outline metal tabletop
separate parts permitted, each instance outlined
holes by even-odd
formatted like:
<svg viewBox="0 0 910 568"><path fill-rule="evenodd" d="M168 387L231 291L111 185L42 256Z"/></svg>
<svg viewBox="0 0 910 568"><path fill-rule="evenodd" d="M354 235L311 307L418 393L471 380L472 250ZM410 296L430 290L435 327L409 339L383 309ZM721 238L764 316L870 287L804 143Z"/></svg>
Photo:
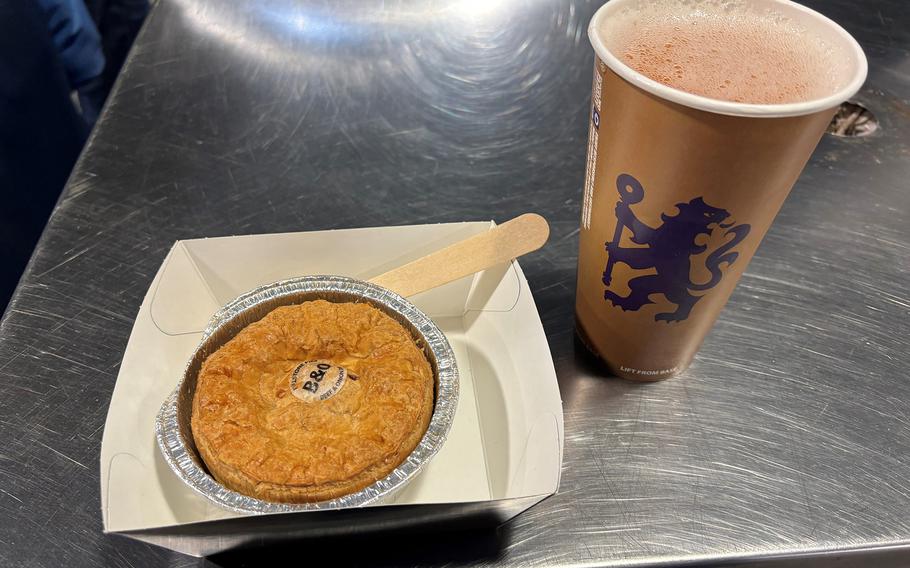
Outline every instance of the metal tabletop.
<svg viewBox="0 0 910 568"><path fill-rule="evenodd" d="M870 78L858 97L882 122L878 134L864 139L825 137L691 369L680 378L652 385L602 377L573 337L574 273L593 55L584 32L596 3L492 0L372 2L265 0L162 0L153 11L0 326L0 564L34 566L250 566L288 554L329 554L336 564L564 566L779 561L823 554L822 565L910 564L910 155L910 23L902 1L810 1L857 36L870 60ZM135 314L149 283L175 238L485 219L504 220L527 210L546 214L553 227L551 242L523 261L550 342L565 407L565 458L560 492L498 529L311 543L195 559L101 532L97 459L107 406Z"/></svg>

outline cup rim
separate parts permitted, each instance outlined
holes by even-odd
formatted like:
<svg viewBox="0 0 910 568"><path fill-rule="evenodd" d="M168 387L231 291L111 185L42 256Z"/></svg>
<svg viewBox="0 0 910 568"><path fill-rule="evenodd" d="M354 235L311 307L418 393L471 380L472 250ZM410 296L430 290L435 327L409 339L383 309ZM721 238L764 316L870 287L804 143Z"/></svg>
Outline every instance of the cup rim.
<svg viewBox="0 0 910 568"><path fill-rule="evenodd" d="M765 0L770 3L780 5L786 9L801 12L818 21L820 25L831 28L857 60L853 75L844 87L825 97L793 103L769 104L741 103L716 99L690 93L670 87L647 77L628 66L610 52L597 32L600 22L614 11L635 0L610 0L598 9L593 16L588 27L588 35L597 56L614 72L633 85L661 98L687 107L719 114L747 117L786 117L807 115L836 107L857 93L865 81L868 71L868 64L864 53L858 42L838 24L829 18L811 9L790 0Z"/></svg>

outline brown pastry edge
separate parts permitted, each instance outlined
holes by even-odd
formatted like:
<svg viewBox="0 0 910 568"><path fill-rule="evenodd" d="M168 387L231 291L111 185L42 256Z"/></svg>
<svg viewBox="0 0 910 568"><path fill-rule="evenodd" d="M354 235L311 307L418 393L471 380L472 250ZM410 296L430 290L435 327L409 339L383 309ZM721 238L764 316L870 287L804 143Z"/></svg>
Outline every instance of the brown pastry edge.
<svg viewBox="0 0 910 568"><path fill-rule="evenodd" d="M435 377L434 382L426 392L418 428L413 431L402 443L401 450L388 459L369 467L351 478L332 483L302 486L256 481L238 469L219 460L211 450L207 439L201 432L197 434L198 398L194 396L191 420L191 428L196 447L209 473L220 483L229 489L264 501L286 503L313 503L332 499L356 492L385 477L406 459L414 450L425 435L432 417L435 404Z"/></svg>

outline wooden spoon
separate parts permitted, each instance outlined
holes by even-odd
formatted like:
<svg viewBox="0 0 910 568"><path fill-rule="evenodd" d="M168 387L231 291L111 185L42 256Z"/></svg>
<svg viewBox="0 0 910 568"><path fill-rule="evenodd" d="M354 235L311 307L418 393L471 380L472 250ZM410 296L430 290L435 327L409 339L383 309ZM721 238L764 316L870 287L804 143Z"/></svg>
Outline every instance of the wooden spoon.
<svg viewBox="0 0 910 568"><path fill-rule="evenodd" d="M496 226L488 231L463 240L373 278L370 282L384 287L406 297L434 288L537 250L545 244L549 235L548 222L540 215L528 213Z"/></svg>

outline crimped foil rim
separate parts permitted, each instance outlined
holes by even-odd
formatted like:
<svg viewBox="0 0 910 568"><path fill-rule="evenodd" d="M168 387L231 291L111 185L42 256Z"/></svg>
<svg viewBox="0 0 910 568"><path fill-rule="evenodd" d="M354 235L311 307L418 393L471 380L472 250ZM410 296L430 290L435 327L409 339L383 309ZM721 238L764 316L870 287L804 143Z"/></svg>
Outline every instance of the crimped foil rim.
<svg viewBox="0 0 910 568"><path fill-rule="evenodd" d="M172 471L192 489L222 507L238 513L259 514L339 509L368 505L401 489L437 452L447 437L453 421L458 400L459 376L454 354L445 336L428 316L400 295L374 284L342 276L308 276L281 281L259 287L233 300L214 314L186 366L180 383L162 405L156 419L156 438L162 454ZM433 415L426 433L412 453L386 477L357 492L330 500L316 503L296 504L266 502L228 489L207 473L198 454L186 441L192 439L191 432L182 432L178 399L188 382L197 379L190 376L194 362L207 347L208 340L224 326L242 318L244 314L267 301L278 302L288 298L286 303L277 303L270 308L297 303L294 299L307 294L338 294L355 296L401 316L403 324L421 337L435 369L436 393Z"/></svg>

